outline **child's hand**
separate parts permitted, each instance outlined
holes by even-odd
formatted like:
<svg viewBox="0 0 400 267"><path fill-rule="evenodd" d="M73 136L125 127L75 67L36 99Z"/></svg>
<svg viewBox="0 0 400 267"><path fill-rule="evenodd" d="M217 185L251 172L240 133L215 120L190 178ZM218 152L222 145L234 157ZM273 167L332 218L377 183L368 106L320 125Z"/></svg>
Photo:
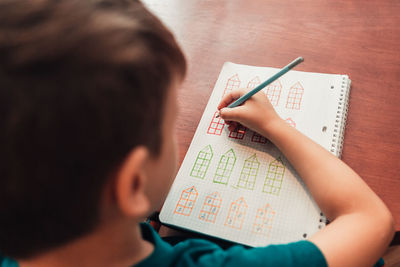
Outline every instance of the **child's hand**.
<svg viewBox="0 0 400 267"><path fill-rule="evenodd" d="M236 122L241 124L265 136L268 135L271 123L282 119L276 113L267 96L261 91L253 96L240 106L233 108L224 108L249 91L245 89L238 89L240 90L235 90L228 93L224 96L218 106L218 110L220 111L220 115L225 121L229 125L229 129L232 130L236 127Z"/></svg>

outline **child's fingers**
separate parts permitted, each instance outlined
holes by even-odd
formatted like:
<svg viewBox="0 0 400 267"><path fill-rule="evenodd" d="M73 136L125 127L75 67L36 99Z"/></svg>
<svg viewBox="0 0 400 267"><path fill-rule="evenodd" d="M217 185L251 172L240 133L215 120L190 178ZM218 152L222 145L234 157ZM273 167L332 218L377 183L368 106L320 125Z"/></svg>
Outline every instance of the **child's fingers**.
<svg viewBox="0 0 400 267"><path fill-rule="evenodd" d="M246 107L240 106L233 108L222 108L220 111L220 117L226 121L239 121L243 112L245 108Z"/></svg>
<svg viewBox="0 0 400 267"><path fill-rule="evenodd" d="M217 108L219 110L227 106L242 96L245 92L245 90L239 89L238 90L234 90L224 95L222 99Z"/></svg>
<svg viewBox="0 0 400 267"><path fill-rule="evenodd" d="M238 128L239 124L240 123L234 122L232 122L232 123L228 125L228 130L230 131L234 131Z"/></svg>
<svg viewBox="0 0 400 267"><path fill-rule="evenodd" d="M228 128L228 130L232 132L233 131L235 130L237 126L235 125L229 125Z"/></svg>

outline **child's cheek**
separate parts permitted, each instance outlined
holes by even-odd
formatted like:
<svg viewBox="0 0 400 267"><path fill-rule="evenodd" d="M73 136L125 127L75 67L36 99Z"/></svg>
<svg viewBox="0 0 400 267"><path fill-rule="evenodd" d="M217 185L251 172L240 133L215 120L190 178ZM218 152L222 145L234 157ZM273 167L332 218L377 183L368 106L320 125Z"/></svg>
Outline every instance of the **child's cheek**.
<svg viewBox="0 0 400 267"><path fill-rule="evenodd" d="M169 191L176 174L177 168L177 150L178 152L177 145L175 131L171 131L170 135L166 139L167 143L163 152L163 156L161 160L161 164L162 168L159 168L158 172L159 174L158 178L163 180L159 185L159 189L162 193L163 199L161 200L163 202Z"/></svg>
<svg viewBox="0 0 400 267"><path fill-rule="evenodd" d="M178 154L178 149L176 136L175 131L174 131L171 137L170 149L168 157L168 167L167 165L168 171L168 176L170 176L165 178L169 180L169 182L168 191L175 177L177 171L177 167L178 161L177 162Z"/></svg>

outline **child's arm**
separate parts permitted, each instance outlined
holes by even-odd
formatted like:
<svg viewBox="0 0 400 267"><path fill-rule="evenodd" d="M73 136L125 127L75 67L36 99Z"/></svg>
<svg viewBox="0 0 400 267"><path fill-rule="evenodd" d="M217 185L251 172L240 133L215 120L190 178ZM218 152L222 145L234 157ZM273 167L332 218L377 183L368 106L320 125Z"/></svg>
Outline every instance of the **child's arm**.
<svg viewBox="0 0 400 267"><path fill-rule="evenodd" d="M302 178L317 203L328 219L332 221L328 226L314 235L310 239L321 250L330 266L372 266L384 252L394 234L394 228L392 216L386 206L379 198L353 170L336 157L289 125L279 117L263 93L258 93L240 107L222 109L246 92L238 90L227 94L222 100L218 107L221 117L230 124L231 129L238 122L263 135L275 144L291 163Z"/></svg>

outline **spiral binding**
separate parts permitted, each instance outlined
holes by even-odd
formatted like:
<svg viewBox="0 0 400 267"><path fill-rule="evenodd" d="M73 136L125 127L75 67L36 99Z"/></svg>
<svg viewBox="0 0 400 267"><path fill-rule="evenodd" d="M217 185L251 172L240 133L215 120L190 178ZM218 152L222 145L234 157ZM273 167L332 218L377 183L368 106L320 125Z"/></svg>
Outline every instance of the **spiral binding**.
<svg viewBox="0 0 400 267"><path fill-rule="evenodd" d="M336 115L333 134L332 138L332 142L330 151L340 158L342 151L344 139L344 134L347 116L348 111L349 99L350 88L351 82L347 75L343 75L341 84L340 89L340 94L338 103L338 107Z"/></svg>

